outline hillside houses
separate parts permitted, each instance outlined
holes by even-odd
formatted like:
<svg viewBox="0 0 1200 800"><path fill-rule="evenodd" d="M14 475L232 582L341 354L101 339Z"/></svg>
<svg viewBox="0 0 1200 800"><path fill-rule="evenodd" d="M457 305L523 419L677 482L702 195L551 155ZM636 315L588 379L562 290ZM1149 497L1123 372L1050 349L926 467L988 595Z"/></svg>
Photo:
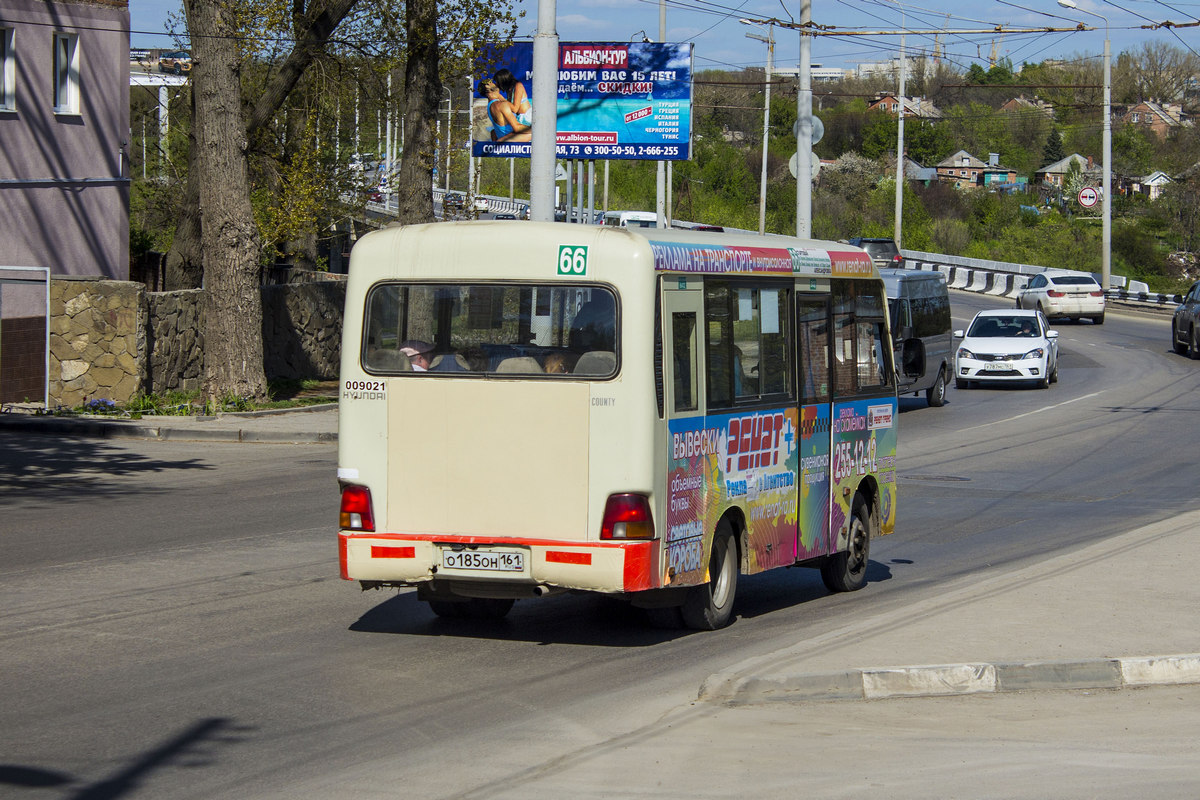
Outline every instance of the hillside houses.
<svg viewBox="0 0 1200 800"><path fill-rule="evenodd" d="M880 93L868 106L868 111L875 110L883 111L897 117L902 103L905 117L929 120L941 120L944 115L931 101L923 97L909 97L899 98L894 95Z"/></svg>
<svg viewBox="0 0 1200 800"><path fill-rule="evenodd" d="M1123 113L1117 116L1117 123L1132 125L1163 139L1174 129L1184 125L1190 125L1192 121L1184 119L1181 105L1143 101L1126 109Z"/></svg>

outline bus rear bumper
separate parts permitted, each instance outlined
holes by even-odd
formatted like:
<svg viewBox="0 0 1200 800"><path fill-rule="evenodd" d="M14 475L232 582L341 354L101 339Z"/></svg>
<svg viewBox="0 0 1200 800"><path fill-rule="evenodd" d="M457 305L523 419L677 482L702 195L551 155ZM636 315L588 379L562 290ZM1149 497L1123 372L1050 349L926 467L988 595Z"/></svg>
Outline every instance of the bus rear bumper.
<svg viewBox="0 0 1200 800"><path fill-rule="evenodd" d="M436 580L481 584L528 584L531 592L538 586L609 593L637 592L660 587L659 541L585 542L490 538L482 542L478 537L417 535L339 531L339 559L342 579L397 585L416 585ZM524 554L523 569L517 572L482 569L447 569L443 562L443 551L464 549L479 552L519 552Z"/></svg>

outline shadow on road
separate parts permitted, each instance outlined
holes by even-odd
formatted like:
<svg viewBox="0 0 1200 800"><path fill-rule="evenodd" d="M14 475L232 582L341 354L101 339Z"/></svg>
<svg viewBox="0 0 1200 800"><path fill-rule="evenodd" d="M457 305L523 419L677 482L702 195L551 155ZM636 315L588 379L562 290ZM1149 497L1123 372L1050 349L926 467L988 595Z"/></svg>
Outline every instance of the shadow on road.
<svg viewBox="0 0 1200 800"><path fill-rule="evenodd" d="M456 637L528 642L546 645L582 645L619 648L650 647L697 633L697 631L653 628L644 611L619 599L597 595L569 595L518 601L508 616L500 620L437 617L426 603L418 600L415 592L408 591L385 600L365 613L348 628L359 633L396 634L413 636ZM769 572L740 578L733 625L741 618L753 618L809 602L829 595L816 570L774 570ZM893 574L886 564L870 560L866 579L869 583L889 580Z"/></svg>
<svg viewBox="0 0 1200 800"><path fill-rule="evenodd" d="M138 478L143 475L174 470L212 470L216 466L196 458L166 460L149 457L98 439L39 435L16 432L0 432L0 496L23 500L61 497L64 491L76 497L142 495L150 491Z"/></svg>
<svg viewBox="0 0 1200 800"><path fill-rule="evenodd" d="M142 781L156 771L168 767L194 768L200 766L212 766L216 761L215 751L218 747L239 743L250 728L234 725L233 721L226 718L209 718L200 720L176 736L139 756L114 774L97 782L82 786L67 795L72 800L112 800L133 794L143 788ZM71 775L38 768L13 765L0 765L0 787L9 786L35 788L70 786L77 783L77 779Z"/></svg>

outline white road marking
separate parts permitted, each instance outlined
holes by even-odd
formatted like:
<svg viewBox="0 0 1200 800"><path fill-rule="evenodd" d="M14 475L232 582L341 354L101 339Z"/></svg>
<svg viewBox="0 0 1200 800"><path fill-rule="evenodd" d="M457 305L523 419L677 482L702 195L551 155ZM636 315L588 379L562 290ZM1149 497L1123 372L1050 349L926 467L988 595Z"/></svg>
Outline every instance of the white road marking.
<svg viewBox="0 0 1200 800"><path fill-rule="evenodd" d="M987 423L960 430L963 431L969 431L998 424L1006 423L1039 413L1067 405L1098 396L1109 390L1103 390L1086 395L1056 404L1048 406L1008 418Z"/></svg>

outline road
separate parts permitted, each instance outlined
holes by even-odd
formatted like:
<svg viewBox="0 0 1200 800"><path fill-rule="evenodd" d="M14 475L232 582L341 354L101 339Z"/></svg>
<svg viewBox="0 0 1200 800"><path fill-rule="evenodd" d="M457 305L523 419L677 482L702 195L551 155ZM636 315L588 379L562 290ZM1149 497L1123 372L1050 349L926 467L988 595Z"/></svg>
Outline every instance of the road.
<svg viewBox="0 0 1200 800"><path fill-rule="evenodd" d="M569 762L635 747L642 732L690 707L704 678L732 664L829 631L853 615L868 620L937 594L946 580L1030 562L1197 507L1190 455L1199 443L1193 422L1200 366L1168 352L1168 319L1110 314L1104 326L1062 324L1060 382L1049 389L950 389L947 407L928 409L923 399L902 398L898 533L874 543L867 590L830 596L810 570L779 571L742 580L735 624L709 635L647 628L636 611L604 598L567 596L520 603L501 625L437 619L409 593L362 592L337 578L335 449L325 445L181 444L0 436L0 675L0 796L99 798L517 796ZM633 757L657 796L678 796L652 774L679 775L666 753ZM1003 301L954 294L955 327L963 327L975 309ZM736 756L747 770L763 757L739 739ZM736 795L738 783L724 772L711 794ZM614 786L629 777L607 765Z"/></svg>

